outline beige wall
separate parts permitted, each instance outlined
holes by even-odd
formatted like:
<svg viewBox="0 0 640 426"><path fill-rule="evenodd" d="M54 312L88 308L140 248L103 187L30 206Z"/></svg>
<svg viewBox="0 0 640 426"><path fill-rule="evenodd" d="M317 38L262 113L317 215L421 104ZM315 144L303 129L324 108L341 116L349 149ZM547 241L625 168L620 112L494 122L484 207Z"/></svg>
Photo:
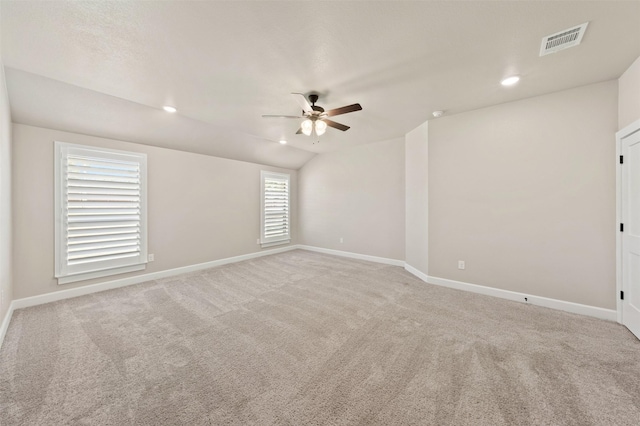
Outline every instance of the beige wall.
<svg viewBox="0 0 640 426"><path fill-rule="evenodd" d="M346 149L316 156L300 169L298 178L299 190L300 243L308 245L400 260L404 259L405 212L404 207L404 140L400 138ZM340 238L344 239L343 244L339 242Z"/></svg>
<svg viewBox="0 0 640 426"><path fill-rule="evenodd" d="M14 299L21 298L129 276L171 269L261 251L255 240L259 237L260 203L260 170L266 170L290 173L292 183L293 243L296 243L296 171L160 148L22 125L14 123L13 133L14 270ZM149 264L145 271L108 277L75 284L58 285L54 277L54 235L53 188L54 140L73 143L146 153L148 157L148 252L155 254L155 262Z"/></svg>
<svg viewBox="0 0 640 426"><path fill-rule="evenodd" d="M618 128L619 130L640 119L640 56L627 70L619 79L618 119Z"/></svg>
<svg viewBox="0 0 640 426"><path fill-rule="evenodd" d="M611 309L615 309L615 134L617 127L617 80L597 84L464 113L431 121L429 127L429 275L470 283ZM457 270L457 260L466 260L466 270Z"/></svg>
<svg viewBox="0 0 640 426"><path fill-rule="evenodd" d="M405 233L405 260L407 264L423 273L428 275L428 121L407 134L405 138L405 219L406 226Z"/></svg>
<svg viewBox="0 0 640 426"><path fill-rule="evenodd" d="M12 211L11 196L11 120L3 66L0 61L0 324L4 318L8 310L12 297L12 226L11 215Z"/></svg>

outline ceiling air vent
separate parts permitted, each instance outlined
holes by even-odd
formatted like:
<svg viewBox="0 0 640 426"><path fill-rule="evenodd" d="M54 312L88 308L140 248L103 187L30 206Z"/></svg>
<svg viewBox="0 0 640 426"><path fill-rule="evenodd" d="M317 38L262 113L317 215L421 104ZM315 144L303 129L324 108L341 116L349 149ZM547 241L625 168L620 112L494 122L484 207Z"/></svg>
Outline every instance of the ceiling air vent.
<svg viewBox="0 0 640 426"><path fill-rule="evenodd" d="M542 40L540 52L540 56L542 56L560 51L580 44L589 22L577 26L545 37Z"/></svg>

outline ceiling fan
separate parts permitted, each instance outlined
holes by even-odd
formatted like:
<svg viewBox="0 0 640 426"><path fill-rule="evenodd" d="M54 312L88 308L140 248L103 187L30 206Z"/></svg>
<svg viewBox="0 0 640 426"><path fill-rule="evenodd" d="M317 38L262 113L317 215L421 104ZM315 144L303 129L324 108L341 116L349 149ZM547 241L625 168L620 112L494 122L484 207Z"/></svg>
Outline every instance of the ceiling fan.
<svg viewBox="0 0 640 426"><path fill-rule="evenodd" d="M283 115L262 115L262 117L269 118L280 118L305 119L302 123L296 134L304 134L308 136L314 133L319 136L325 133L327 127L332 127L339 130L346 131L351 127L345 125L328 119L330 117L357 111L362 110L362 106L358 103L326 111L322 107L315 105L319 96L313 93L308 96L308 100L302 93L292 93L292 94L301 107L303 111L301 116Z"/></svg>

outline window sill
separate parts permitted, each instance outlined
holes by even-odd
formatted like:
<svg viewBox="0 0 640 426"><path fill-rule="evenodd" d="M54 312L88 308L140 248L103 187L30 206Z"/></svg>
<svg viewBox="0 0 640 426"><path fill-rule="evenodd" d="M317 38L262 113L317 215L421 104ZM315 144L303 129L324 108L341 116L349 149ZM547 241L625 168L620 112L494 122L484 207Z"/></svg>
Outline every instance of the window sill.
<svg viewBox="0 0 640 426"><path fill-rule="evenodd" d="M131 272L142 270L146 269L146 263L135 265L125 267L115 268L97 271L65 276L61 277L57 277L58 285L71 283L95 278L99 278L109 276Z"/></svg>
<svg viewBox="0 0 640 426"><path fill-rule="evenodd" d="M291 240L289 239L285 240L272 242L261 243L261 248L265 248L274 246L278 245L289 244Z"/></svg>

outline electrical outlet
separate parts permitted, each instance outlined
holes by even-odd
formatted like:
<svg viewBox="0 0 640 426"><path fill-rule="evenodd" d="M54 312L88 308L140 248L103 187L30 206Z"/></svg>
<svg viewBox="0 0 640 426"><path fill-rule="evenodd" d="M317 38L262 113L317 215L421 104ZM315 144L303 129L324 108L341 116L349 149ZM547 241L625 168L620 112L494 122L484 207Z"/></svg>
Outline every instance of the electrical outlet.
<svg viewBox="0 0 640 426"><path fill-rule="evenodd" d="M260 243L260 239L258 238L256 242L256 244L258 244L259 245Z"/></svg>
<svg viewBox="0 0 640 426"><path fill-rule="evenodd" d="M148 262L152 262L156 259L154 259L154 254L148 254Z"/></svg>
<svg viewBox="0 0 640 426"><path fill-rule="evenodd" d="M458 269L463 270L465 269L465 261L461 260L459 260L458 263Z"/></svg>
<svg viewBox="0 0 640 426"><path fill-rule="evenodd" d="M343 242L343 240L342 236L339 240L339 241L342 245Z"/></svg>

